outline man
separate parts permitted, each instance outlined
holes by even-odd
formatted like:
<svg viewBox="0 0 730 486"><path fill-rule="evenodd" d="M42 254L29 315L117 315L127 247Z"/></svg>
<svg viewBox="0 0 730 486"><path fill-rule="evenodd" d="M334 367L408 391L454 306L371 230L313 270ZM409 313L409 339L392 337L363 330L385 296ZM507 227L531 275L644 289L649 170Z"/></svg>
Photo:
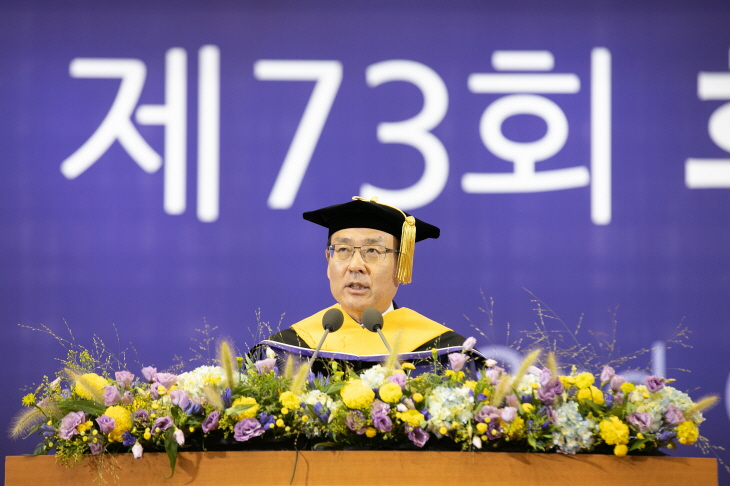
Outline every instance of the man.
<svg viewBox="0 0 730 486"><path fill-rule="evenodd" d="M384 315L382 333L391 346L397 342L398 351L404 359L429 358L433 349L438 349L442 355L463 344L464 338L450 329L407 308L399 308L393 300L400 284L410 284L415 243L428 238L438 238L440 230L393 207L380 203L375 199L354 198L351 202L303 213L304 219L328 228L328 239L326 251L327 271L331 292L337 304L303 320L272 336L262 343L277 351L292 352L305 356L311 355L323 335L322 319L327 310L337 306L344 312L344 322L339 331L328 334L321 349L320 357L375 363L389 353L379 335L362 327L363 312L370 307Z"/></svg>

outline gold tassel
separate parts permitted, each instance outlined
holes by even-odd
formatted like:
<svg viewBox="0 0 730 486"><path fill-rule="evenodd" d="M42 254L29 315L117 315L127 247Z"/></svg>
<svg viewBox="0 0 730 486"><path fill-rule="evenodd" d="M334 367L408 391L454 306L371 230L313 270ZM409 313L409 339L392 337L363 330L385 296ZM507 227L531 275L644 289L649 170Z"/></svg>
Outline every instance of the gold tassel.
<svg viewBox="0 0 730 486"><path fill-rule="evenodd" d="M374 197L368 200L359 196L355 196L351 199L374 203L389 207L398 211L403 215L404 219L400 241L400 246L397 267L396 277L400 283L405 284L411 283L412 279L413 264L416 238L416 224L414 216L407 216L403 211L396 207L378 201L378 197Z"/></svg>
<svg viewBox="0 0 730 486"><path fill-rule="evenodd" d="M415 245L416 231L415 218L412 216L407 216L403 224L402 231L399 254L398 265L396 277L401 283L406 284L411 283L412 279L413 264Z"/></svg>

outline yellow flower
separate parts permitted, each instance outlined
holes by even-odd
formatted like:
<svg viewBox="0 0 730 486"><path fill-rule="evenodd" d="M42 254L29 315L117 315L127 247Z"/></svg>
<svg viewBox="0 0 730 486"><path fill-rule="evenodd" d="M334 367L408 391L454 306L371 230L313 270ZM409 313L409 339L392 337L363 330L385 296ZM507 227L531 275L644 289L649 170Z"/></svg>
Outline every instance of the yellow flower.
<svg viewBox="0 0 730 486"><path fill-rule="evenodd" d="M279 398L280 403L286 408L291 410L295 409L299 407L301 403L299 397L290 391L286 391L281 394Z"/></svg>
<svg viewBox="0 0 730 486"><path fill-rule="evenodd" d="M578 389L583 390L594 384L595 379L594 375L591 373L584 372L575 377L575 383Z"/></svg>
<svg viewBox="0 0 730 486"><path fill-rule="evenodd" d="M406 363L402 363L401 368L404 370L411 370L415 369L415 365L409 362L404 362Z"/></svg>
<svg viewBox="0 0 730 486"><path fill-rule="evenodd" d="M235 416L235 420L239 421L245 418L252 418L256 416L259 406L255 398L251 397L240 397L232 402L232 407L235 407L237 405L252 405L241 413Z"/></svg>
<svg viewBox="0 0 730 486"><path fill-rule="evenodd" d="M74 389L75 393L84 399L93 400L95 392L97 394L101 393L103 388L109 384L106 379L94 373L88 373L81 376L80 380L75 384Z"/></svg>
<svg viewBox="0 0 730 486"><path fill-rule="evenodd" d="M523 411L526 413L530 413L534 408L534 407L532 404L528 403L523 403L522 406Z"/></svg>
<svg viewBox="0 0 730 486"><path fill-rule="evenodd" d="M375 428L371 427L368 427L365 432L365 434L368 438L372 438L376 436L377 432Z"/></svg>
<svg viewBox="0 0 730 486"><path fill-rule="evenodd" d="M484 434L487 430L488 426L484 423L479 422L476 426L477 431L481 434Z"/></svg>
<svg viewBox="0 0 730 486"><path fill-rule="evenodd" d="M423 395L420 393L417 392L412 395L412 399L417 403L422 401L423 399Z"/></svg>
<svg viewBox="0 0 730 486"><path fill-rule="evenodd" d="M279 427L283 427L284 425L284 421L281 419L277 419L276 424Z"/></svg>
<svg viewBox="0 0 730 486"><path fill-rule="evenodd" d="M32 393L28 394L22 398L22 405L27 406L33 406L35 403L35 395Z"/></svg>
<svg viewBox="0 0 730 486"><path fill-rule="evenodd" d="M439 433L442 435L446 435L448 433L448 429L444 426L442 426L441 428L440 426Z"/></svg>
<svg viewBox="0 0 730 486"><path fill-rule="evenodd" d="M83 433L88 430L93 426L93 422L89 421L87 421L87 422L79 424L76 428L80 433Z"/></svg>
<svg viewBox="0 0 730 486"><path fill-rule="evenodd" d="M390 382L380 387L379 394L382 400L389 403L397 403L402 396L402 392L401 387L396 383Z"/></svg>
<svg viewBox="0 0 730 486"><path fill-rule="evenodd" d="M281 410L282 415L286 415L288 414L290 410L288 408L284 407Z"/></svg>
<svg viewBox="0 0 730 486"><path fill-rule="evenodd" d="M445 376L450 377L454 376L455 375L455 371L451 370L446 370L444 373Z"/></svg>
<svg viewBox="0 0 730 486"><path fill-rule="evenodd" d="M623 444L619 444L615 446L614 450L614 454L617 456L622 457L628 454L628 449L627 445Z"/></svg>
<svg viewBox="0 0 730 486"><path fill-rule="evenodd" d="M143 436L145 439L146 440L150 440L151 436L150 428L146 428L144 433Z"/></svg>
<svg viewBox="0 0 730 486"><path fill-rule="evenodd" d="M696 426L693 422L688 420L681 423L677 428L677 434L680 443L686 445L690 445L694 444L697 440L699 435L698 430Z"/></svg>
<svg viewBox="0 0 730 486"><path fill-rule="evenodd" d="M303 415L301 418L301 421L304 423L308 422L309 418L307 415Z"/></svg>
<svg viewBox="0 0 730 486"><path fill-rule="evenodd" d="M598 405L604 405L604 399L602 391L596 387L591 385L587 388L581 389L578 391L577 396L579 402L583 402L585 400L589 400Z"/></svg>
<svg viewBox="0 0 730 486"><path fill-rule="evenodd" d="M616 416L612 416L607 420L605 419L599 424L601 436L607 444L612 445L628 444L629 440L629 427Z"/></svg>
<svg viewBox="0 0 730 486"><path fill-rule="evenodd" d="M472 390L473 391L475 390L476 382L472 380L468 380L464 382L464 386Z"/></svg>
<svg viewBox="0 0 730 486"><path fill-rule="evenodd" d="M626 382L621 385L621 390L626 394L630 393L631 392L635 389L635 385L630 382Z"/></svg>
<svg viewBox="0 0 730 486"><path fill-rule="evenodd" d="M405 412L397 412L396 417L402 421L414 427L420 426L421 421L425 420L425 417L421 413L416 410L409 410Z"/></svg>
<svg viewBox="0 0 730 486"><path fill-rule="evenodd" d="M115 420L115 427L108 435L110 442L123 442L122 435L128 431L132 428L133 421L131 412L122 406L112 406L107 408L104 414Z"/></svg>
<svg viewBox="0 0 730 486"><path fill-rule="evenodd" d="M519 416L517 416L514 421L508 424L502 424L506 429L506 434L513 440L521 438L525 430L525 421Z"/></svg>
<svg viewBox="0 0 730 486"><path fill-rule="evenodd" d="M360 409L365 410L370 407L375 397L374 391L368 387L362 384L361 380L353 380L344 386L340 392L344 403L349 409Z"/></svg>

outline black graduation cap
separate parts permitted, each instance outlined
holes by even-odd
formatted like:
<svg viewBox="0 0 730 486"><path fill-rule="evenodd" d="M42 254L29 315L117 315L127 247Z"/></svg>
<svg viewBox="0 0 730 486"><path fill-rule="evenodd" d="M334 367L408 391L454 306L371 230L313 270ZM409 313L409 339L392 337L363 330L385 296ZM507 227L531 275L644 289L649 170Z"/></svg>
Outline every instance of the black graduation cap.
<svg viewBox="0 0 730 486"><path fill-rule="evenodd" d="M430 238L438 238L440 234L440 228L419 220L395 207L378 202L377 197L367 200L357 197L353 197L353 201L303 213L303 219L328 228L329 236L340 230L350 228L371 228L391 234L399 240L400 244L397 277L400 282L406 284L411 282L412 271L415 242Z"/></svg>

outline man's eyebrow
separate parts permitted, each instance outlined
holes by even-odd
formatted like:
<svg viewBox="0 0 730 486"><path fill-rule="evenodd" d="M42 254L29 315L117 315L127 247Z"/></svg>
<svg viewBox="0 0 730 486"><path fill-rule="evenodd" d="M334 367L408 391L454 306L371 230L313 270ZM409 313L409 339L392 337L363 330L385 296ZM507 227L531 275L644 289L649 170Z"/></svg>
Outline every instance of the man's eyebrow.
<svg viewBox="0 0 730 486"><path fill-rule="evenodd" d="M366 238L362 240L364 245L383 244L385 239L379 236L376 237ZM346 244L350 244L352 241L352 239L348 237L338 237L333 240L334 242Z"/></svg>

